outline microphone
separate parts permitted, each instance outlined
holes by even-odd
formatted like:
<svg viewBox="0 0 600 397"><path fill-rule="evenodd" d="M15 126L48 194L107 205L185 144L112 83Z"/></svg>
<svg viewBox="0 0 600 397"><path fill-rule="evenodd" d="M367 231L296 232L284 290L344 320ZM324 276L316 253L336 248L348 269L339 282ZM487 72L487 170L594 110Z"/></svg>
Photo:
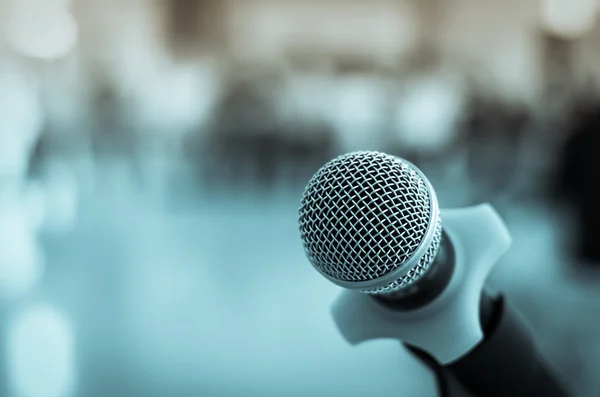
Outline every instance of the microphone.
<svg viewBox="0 0 600 397"><path fill-rule="evenodd" d="M332 307L333 320L342 335L351 345L378 338L396 338L418 356L427 359L430 366L454 377L471 393L487 397L502 396L522 397L537 395L562 397L567 395L546 367L534 346L530 332L518 313L511 309L502 295L493 295L485 290L484 283L493 266L510 246L511 238L501 218L489 204L459 209L440 210L435 192L425 175L414 165L397 157L374 151L358 151L339 156L322 167L310 180L303 194L299 211L299 229L307 258L316 270L326 278L344 289ZM446 375L439 377L441 392L445 394L448 381Z"/></svg>

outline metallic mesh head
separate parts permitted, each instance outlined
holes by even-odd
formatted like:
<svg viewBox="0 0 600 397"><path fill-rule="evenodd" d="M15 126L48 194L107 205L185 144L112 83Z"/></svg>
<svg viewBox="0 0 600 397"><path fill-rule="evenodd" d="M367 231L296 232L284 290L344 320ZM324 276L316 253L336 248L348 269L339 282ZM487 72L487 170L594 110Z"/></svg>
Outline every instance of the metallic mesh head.
<svg viewBox="0 0 600 397"><path fill-rule="evenodd" d="M411 284L425 272L434 258L440 243L442 228L435 194L428 181L415 166L399 158L377 152L362 151L342 155L323 166L310 180L303 195L299 212L300 232L308 258L318 271L336 284L369 293L386 293L398 290Z"/></svg>

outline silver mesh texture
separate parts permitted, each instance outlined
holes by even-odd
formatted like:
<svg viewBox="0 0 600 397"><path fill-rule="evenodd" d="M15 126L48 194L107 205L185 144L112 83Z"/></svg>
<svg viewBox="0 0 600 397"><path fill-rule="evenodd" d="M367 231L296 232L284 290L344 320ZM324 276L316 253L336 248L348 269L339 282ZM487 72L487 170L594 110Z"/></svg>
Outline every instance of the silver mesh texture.
<svg viewBox="0 0 600 397"><path fill-rule="evenodd" d="M438 220L434 236L432 241L424 255L421 258L416 266L409 270L407 274L386 285L374 288L367 289L363 289L360 291L371 294L389 293L407 287L418 279L429 267L436 255L440 245L442 233L441 219L438 218Z"/></svg>
<svg viewBox="0 0 600 397"><path fill-rule="evenodd" d="M330 278L345 282L363 282L378 279L403 266L413 255L425 237L431 217L432 206L429 186L410 164L392 156L377 152L366 152L362 151L343 155L329 162L316 173L309 182L302 197L299 213L300 231L306 253L313 265ZM431 244L416 266L405 275L387 285L362 290L369 293L391 292L409 284L426 270L438 249L441 236L441 222L437 223Z"/></svg>

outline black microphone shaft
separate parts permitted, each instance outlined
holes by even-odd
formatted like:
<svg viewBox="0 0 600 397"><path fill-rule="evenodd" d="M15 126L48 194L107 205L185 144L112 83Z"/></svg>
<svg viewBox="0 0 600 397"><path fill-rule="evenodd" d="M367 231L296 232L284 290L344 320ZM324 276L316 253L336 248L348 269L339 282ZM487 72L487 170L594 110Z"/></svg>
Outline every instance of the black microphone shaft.
<svg viewBox="0 0 600 397"><path fill-rule="evenodd" d="M483 293L480 305L480 319L484 333L484 340L469 353L451 364L443 366L436 362L431 356L417 348L405 345L413 354L431 368L436 375L441 397L461 397L465 396L480 397L533 397L537 396L552 397L570 397L567 392L548 368L534 345L531 333L513 309L508 305L502 296L494 297ZM463 387L456 386L456 379Z"/></svg>
<svg viewBox="0 0 600 397"><path fill-rule="evenodd" d="M531 397L535 396L554 397L568 397L569 395L547 366L545 361L540 355L535 345L530 331L517 314L507 303L502 296L492 297L484 293L481 300L480 311L480 317L484 334L484 340L469 353L446 367L451 374L472 393L478 396L493 397Z"/></svg>

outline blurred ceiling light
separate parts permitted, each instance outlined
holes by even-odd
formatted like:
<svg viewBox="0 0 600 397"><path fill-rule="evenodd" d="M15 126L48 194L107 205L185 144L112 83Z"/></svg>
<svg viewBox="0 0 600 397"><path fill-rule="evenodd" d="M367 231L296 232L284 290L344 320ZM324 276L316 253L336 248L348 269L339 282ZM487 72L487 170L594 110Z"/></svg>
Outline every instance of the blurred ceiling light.
<svg viewBox="0 0 600 397"><path fill-rule="evenodd" d="M594 27L596 19L596 14L599 6L597 0L541 0L541 5L540 16L542 27L551 33L567 39L576 39L586 34Z"/></svg>
<svg viewBox="0 0 600 397"><path fill-rule="evenodd" d="M78 27L74 18L63 5L44 2L34 2L26 1L16 3L9 18L6 28L7 41L14 51L26 57L43 59L47 60L61 58L69 54L77 44L78 36Z"/></svg>
<svg viewBox="0 0 600 397"><path fill-rule="evenodd" d="M15 396L28 397L67 397L72 395L75 380L74 357L74 335L68 320L54 308L45 304L40 304L35 306L27 308L15 318L9 328L7 336L7 361L10 389Z"/></svg>
<svg viewBox="0 0 600 397"><path fill-rule="evenodd" d="M10 301L22 297L33 289L39 280L43 272L44 258L36 240L35 231L32 226L32 219L26 208L16 203L2 203L0 210L0 248L0 298Z"/></svg>
<svg viewBox="0 0 600 397"><path fill-rule="evenodd" d="M399 138L402 144L415 149L436 150L444 147L455 138L455 127L459 117L463 102L462 92L457 84L450 81L432 79L430 80L418 81L412 84L405 93L398 109L396 122Z"/></svg>

